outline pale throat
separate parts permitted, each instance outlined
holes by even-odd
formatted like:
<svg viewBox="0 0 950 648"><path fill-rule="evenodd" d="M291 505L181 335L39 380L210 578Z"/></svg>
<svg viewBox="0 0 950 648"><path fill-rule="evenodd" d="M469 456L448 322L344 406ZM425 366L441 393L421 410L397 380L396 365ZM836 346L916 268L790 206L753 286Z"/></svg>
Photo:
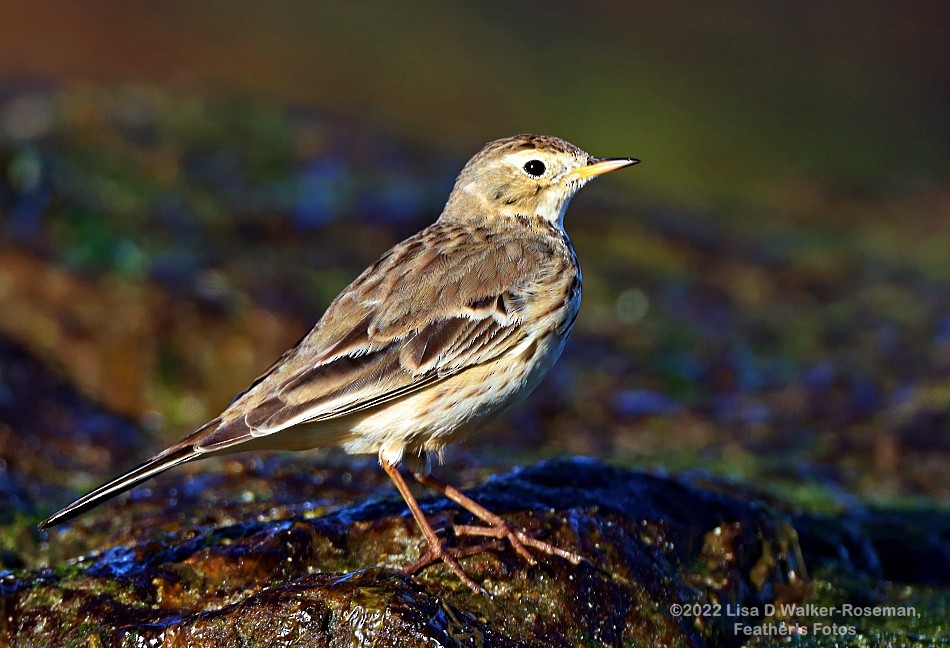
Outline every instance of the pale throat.
<svg viewBox="0 0 950 648"><path fill-rule="evenodd" d="M525 215L534 216L543 220L557 227L562 230L564 229L564 217L572 198L576 191L556 191L552 189L548 189L540 194L537 200L531 209L514 210L523 214L528 211Z"/></svg>
<svg viewBox="0 0 950 648"><path fill-rule="evenodd" d="M556 226L560 229L564 229L563 222L568 206L576 191L561 192L550 190L544 191L534 200L520 204L498 204L488 199L480 189L477 183L473 182L461 188L461 192L482 205L486 209L505 217L518 218L537 218Z"/></svg>
<svg viewBox="0 0 950 648"><path fill-rule="evenodd" d="M557 198L545 206L545 212L539 215L547 219L561 229L564 230L564 217L570 202L574 194L572 192L567 194L554 197Z"/></svg>

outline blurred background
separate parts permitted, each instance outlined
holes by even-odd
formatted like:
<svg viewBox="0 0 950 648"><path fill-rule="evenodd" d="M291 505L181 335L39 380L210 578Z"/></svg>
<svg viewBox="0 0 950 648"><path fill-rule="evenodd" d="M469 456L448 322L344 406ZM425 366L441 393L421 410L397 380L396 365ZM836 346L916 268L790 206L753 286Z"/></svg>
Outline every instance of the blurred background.
<svg viewBox="0 0 950 648"><path fill-rule="evenodd" d="M59 412L67 403L6 374L0 393L3 469L79 487L90 486L212 416L309 328L336 293L387 247L436 219L460 165L486 141L524 131L559 135L598 156L638 156L643 164L595 184L575 200L566 222L585 271L584 306L563 360L529 401L455 454L491 469L569 452L600 456L622 464L707 471L757 482L811 506L839 507L855 496L874 502L931 506L950 495L950 136L950 13L941 2L731 3L426 2L409 0L397 3L225 2L143 4L111 1L3 3L0 19L0 368L27 354L105 411L121 414L146 432L114 440L111 424L93 411ZM28 427L38 412L46 427Z"/></svg>

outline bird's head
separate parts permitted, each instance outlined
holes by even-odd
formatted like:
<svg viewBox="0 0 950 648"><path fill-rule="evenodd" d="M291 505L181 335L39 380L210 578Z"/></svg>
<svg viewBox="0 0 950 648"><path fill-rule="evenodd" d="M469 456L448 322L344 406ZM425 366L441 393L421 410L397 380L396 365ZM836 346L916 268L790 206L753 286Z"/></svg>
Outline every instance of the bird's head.
<svg viewBox="0 0 950 648"><path fill-rule="evenodd" d="M595 158L577 147L556 137L533 135L518 135L489 143L466 164L457 180L443 217L540 217L561 227L564 213L570 200L579 189L595 177L639 162L632 158Z"/></svg>

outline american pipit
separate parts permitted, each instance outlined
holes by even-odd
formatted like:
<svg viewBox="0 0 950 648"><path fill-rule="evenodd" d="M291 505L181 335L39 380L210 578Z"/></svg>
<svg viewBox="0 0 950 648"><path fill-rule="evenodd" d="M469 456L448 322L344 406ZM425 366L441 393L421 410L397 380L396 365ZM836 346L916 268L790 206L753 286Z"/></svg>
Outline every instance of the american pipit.
<svg viewBox="0 0 950 648"><path fill-rule="evenodd" d="M576 562L580 557L514 530L506 521L430 474L430 455L530 393L557 360L579 311L582 273L563 225L564 213L573 194L594 177L638 162L631 158L596 159L564 140L547 136L521 135L489 143L463 167L439 220L391 249L359 276L332 303L313 329L213 420L143 464L83 496L43 522L42 528L61 523L172 467L204 456L256 449L302 449L338 446L350 453L374 453L408 505L427 541L427 551L407 570L410 574L440 559L470 587L479 589L458 564L458 557L471 551L447 547L426 519L397 466L405 462L419 482L437 490L489 525L455 527L456 533L507 540L526 561L535 562L526 546Z"/></svg>

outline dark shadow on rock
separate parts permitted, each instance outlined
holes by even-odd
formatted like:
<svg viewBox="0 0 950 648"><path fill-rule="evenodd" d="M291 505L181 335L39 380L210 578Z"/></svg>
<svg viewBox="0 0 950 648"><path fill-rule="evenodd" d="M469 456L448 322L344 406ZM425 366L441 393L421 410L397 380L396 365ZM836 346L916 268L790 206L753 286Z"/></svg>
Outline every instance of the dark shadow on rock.
<svg viewBox="0 0 950 648"><path fill-rule="evenodd" d="M799 534L803 553L809 566L813 568L831 565L885 580L937 587L950 587L950 512L936 511L901 513L871 509L854 513L846 517L838 517L802 514L794 517L792 521Z"/></svg>

